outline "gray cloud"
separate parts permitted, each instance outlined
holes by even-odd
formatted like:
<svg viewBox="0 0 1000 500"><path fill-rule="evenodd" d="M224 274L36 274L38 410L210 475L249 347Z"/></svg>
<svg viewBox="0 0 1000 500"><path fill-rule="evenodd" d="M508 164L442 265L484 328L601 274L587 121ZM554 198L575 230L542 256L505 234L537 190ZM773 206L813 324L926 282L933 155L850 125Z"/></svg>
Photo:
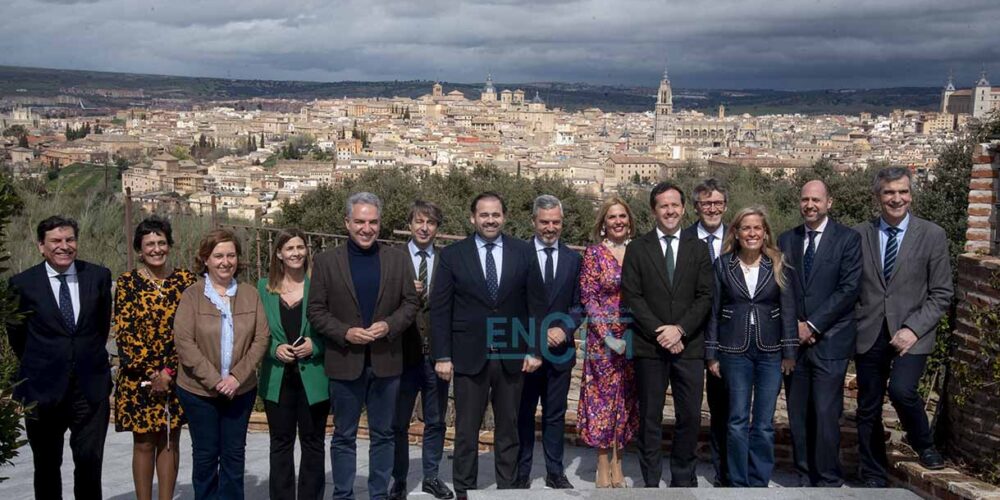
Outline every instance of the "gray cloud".
<svg viewBox="0 0 1000 500"><path fill-rule="evenodd" d="M490 71L498 81L513 82L562 80L633 85L655 85L667 60L675 87L755 88L817 88L940 85L953 68L958 85L967 86L977 77L981 63L988 63L1000 82L1000 40L994 20L1000 17L1000 4L992 0L883 0L874 3L849 0L719 0L709 3L686 0L421 0L345 0L334 2L315 0L153 0L145 2L110 0L13 0L0 21L0 64L244 78L326 80L433 79L478 82Z"/></svg>

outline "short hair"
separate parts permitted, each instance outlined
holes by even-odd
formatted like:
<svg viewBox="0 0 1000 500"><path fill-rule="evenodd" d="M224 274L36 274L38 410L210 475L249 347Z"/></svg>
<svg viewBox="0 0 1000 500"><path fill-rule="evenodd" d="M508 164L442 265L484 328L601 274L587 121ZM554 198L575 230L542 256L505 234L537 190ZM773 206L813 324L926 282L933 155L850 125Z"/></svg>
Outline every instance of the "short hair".
<svg viewBox="0 0 1000 500"><path fill-rule="evenodd" d="M242 251L240 241L232 231L225 229L216 229L209 232L202 238L195 256L194 267L199 275L207 273L207 262L213 251L216 246L222 243L231 242L234 244L237 255L237 267L234 273L234 277L238 276L245 266L242 260Z"/></svg>
<svg viewBox="0 0 1000 500"><path fill-rule="evenodd" d="M502 214L506 215L507 211L506 201L497 193L493 191L486 191L477 195L472 201L470 205L470 213L475 214L479 201L486 199L495 199L499 201L501 205Z"/></svg>
<svg viewBox="0 0 1000 500"><path fill-rule="evenodd" d="M802 184L799 191L807 184L811 182L819 182L823 187L826 194L827 198L831 198L832 194L829 186L824 180L817 178L811 179Z"/></svg>
<svg viewBox="0 0 1000 500"><path fill-rule="evenodd" d="M683 191L679 186L667 181L662 181L654 186L650 193L649 200L650 208L655 210L656 200L657 196L667 191L673 190L679 193L681 205L685 204L685 195Z"/></svg>
<svg viewBox="0 0 1000 500"><path fill-rule="evenodd" d="M281 284L285 274L283 262L276 257L278 253L284 245L288 243L291 239L298 237L306 244L306 258L304 262L304 271L308 275L310 269L311 259L311 251L309 247L309 241L307 237L300 229L294 228L280 230L276 237L271 251L270 260L268 271L268 283L266 288L269 293L276 294L280 294L281 290Z"/></svg>
<svg viewBox="0 0 1000 500"><path fill-rule="evenodd" d="M376 206L378 216L381 220L382 209L383 205L381 199L375 194L368 192L358 192L350 195L346 201L345 212L347 219L353 216L353 206L359 204L366 204Z"/></svg>
<svg viewBox="0 0 1000 500"><path fill-rule="evenodd" d="M532 210L532 218L537 217L538 211L541 210L546 210L555 208L559 208L561 216L563 213L563 209L561 201L555 196L547 194L542 194L535 198Z"/></svg>
<svg viewBox="0 0 1000 500"><path fill-rule="evenodd" d="M141 250L143 237L149 234L158 234L164 236L169 246L173 246L174 242L172 235L171 225L168 220L154 215L143 220L136 226L133 239L133 249L137 252Z"/></svg>
<svg viewBox="0 0 1000 500"><path fill-rule="evenodd" d="M44 242L45 238L45 234L49 231L59 228L66 227L71 227L74 233L74 237L78 237L78 224L74 219L65 217L60 215L54 215L42 220L37 226L36 231L37 241L40 243Z"/></svg>
<svg viewBox="0 0 1000 500"><path fill-rule="evenodd" d="M443 223L443 212L439 206L432 202L418 199L413 202L410 207L409 213L407 218L407 222L412 222L417 215L422 215L439 225Z"/></svg>
<svg viewBox="0 0 1000 500"><path fill-rule="evenodd" d="M887 167L878 171L874 179L872 187L872 192L876 195L880 194L882 187L885 183L892 182L906 177L910 182L912 188L913 181L912 174L907 167Z"/></svg>
<svg viewBox="0 0 1000 500"><path fill-rule="evenodd" d="M634 238L637 233L636 222L629 204L625 200L619 196L611 196L604 201L598 211L595 223L590 233L591 240L596 243L600 243L604 236L600 233L604 225L604 220L610 208L616 205L620 205L624 207L625 211L629 218L629 239Z"/></svg>
<svg viewBox="0 0 1000 500"><path fill-rule="evenodd" d="M700 197L704 194L709 194L713 191L717 191L724 196L724 201L728 203L728 191L721 182L714 178L709 178L702 181L702 182L695 186L692 192L692 203L695 204L700 201Z"/></svg>

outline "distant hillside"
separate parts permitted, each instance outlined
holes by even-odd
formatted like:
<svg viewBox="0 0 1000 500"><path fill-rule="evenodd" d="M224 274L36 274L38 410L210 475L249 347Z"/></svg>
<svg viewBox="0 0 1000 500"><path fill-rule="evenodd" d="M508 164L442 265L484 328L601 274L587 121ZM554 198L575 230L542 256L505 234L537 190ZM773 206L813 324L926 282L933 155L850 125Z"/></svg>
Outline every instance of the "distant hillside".
<svg viewBox="0 0 1000 500"><path fill-rule="evenodd" d="M237 101L257 98L311 100L321 98L362 97L417 97L429 93L433 82L420 80L375 82L323 82L222 79L0 66L0 96L6 102L20 102L27 97L48 98L71 96L73 102L82 101L86 107L120 108L142 103L150 104L155 99L171 99L194 104L212 101ZM747 113L756 114L793 113L816 114L855 114L863 111L885 113L898 108L922 110L937 109L941 90L931 87L820 90L810 91L690 89L674 87L674 105L676 110L689 109L715 114L720 103L726 105L729 114ZM607 111L638 112L652 110L655 100L656 87L595 85L582 83L534 82L530 83L496 83L497 90L522 88L530 99L537 92L549 106L573 111L593 107ZM446 92L457 89L471 99L478 98L482 84L452 83L442 82ZM142 90L142 96L118 96L96 95L96 89Z"/></svg>

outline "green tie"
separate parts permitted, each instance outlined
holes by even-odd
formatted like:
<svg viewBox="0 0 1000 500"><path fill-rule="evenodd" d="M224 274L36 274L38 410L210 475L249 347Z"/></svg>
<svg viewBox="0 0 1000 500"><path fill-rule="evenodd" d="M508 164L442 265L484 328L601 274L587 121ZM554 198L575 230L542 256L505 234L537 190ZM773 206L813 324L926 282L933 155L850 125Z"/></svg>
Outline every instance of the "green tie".
<svg viewBox="0 0 1000 500"><path fill-rule="evenodd" d="M673 280L675 268L674 255L671 243L675 236L667 235L663 237L663 238L666 243L665 257L668 280L672 286Z"/></svg>

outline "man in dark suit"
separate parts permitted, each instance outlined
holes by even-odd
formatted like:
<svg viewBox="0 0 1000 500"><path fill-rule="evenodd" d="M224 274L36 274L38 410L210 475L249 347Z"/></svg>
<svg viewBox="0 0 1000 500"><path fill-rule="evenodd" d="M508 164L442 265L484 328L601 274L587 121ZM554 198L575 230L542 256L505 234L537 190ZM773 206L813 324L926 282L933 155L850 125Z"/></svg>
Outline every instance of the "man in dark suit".
<svg viewBox="0 0 1000 500"><path fill-rule="evenodd" d="M911 447L918 453L920 463L928 469L944 468L943 459L933 445L932 436L918 387L928 356L934 350L936 326L949 307L953 294L952 276L947 235L941 227L908 213L912 198L912 176L906 168L885 168L877 174L872 190L881 210L880 217L854 227L861 235L863 269L860 299L856 310L858 323L856 366L858 387L857 421L860 457L860 477L868 487L885 487L887 483L887 462L882 419L882 402L887 389Z"/></svg>
<svg viewBox="0 0 1000 500"><path fill-rule="evenodd" d="M662 474L662 424L665 395L668 385L672 386L675 415L675 427L670 463L672 487L697 487L695 468L705 367L702 329L711 308L713 280L712 266L707 245L695 237L682 235L680 229L684 211L684 194L676 185L662 181L650 192L650 205L656 220L656 228L627 246L622 269L622 297L635 320L633 341L638 389L640 424L639 434L640 466L646 487L658 487Z"/></svg>
<svg viewBox="0 0 1000 500"><path fill-rule="evenodd" d="M62 499L61 467L65 432L69 429L74 465L74 497L78 499L102 499L101 479L103 454L110 412L109 398L112 386L109 359L106 348L111 316L111 278L109 269L76 259L78 228L75 220L54 216L39 222L36 231L38 247L45 261L10 278L9 285L19 297L18 313L24 314L23 322L7 325L9 342L20 363L17 379L23 381L15 387L14 398L24 403L37 405L25 421L28 440L33 454L35 499Z"/></svg>
<svg viewBox="0 0 1000 500"><path fill-rule="evenodd" d="M440 499L451 499L455 495L438 476L439 465L442 458L445 434L445 419L448 401L448 381L442 379L436 375L430 353L430 311L428 298L437 262L437 253L434 244L443 215L441 209L433 203L417 199L412 205L408 218L411 237L406 248L412 262L413 278L420 304L420 308L415 321L403 335L403 361L404 369L400 379L400 386L394 423L395 447L394 451L393 484L390 494L390 500L404 499L407 495L406 481L409 465L409 449L408 432L417 394L421 395L423 421L422 458L422 490Z"/></svg>
<svg viewBox="0 0 1000 500"><path fill-rule="evenodd" d="M356 436L362 408L366 408L370 437L368 486L370 498L386 499L393 466L393 423L402 365L402 334L413 323L419 304L407 254L397 249L381 246L376 240L379 233L382 202L375 194L360 191L347 199L345 222L350 238L347 243L316 256L306 314L314 329L326 338L325 371L331 380L330 390L335 426L331 442L331 457L334 498L352 498L356 469Z"/></svg>
<svg viewBox="0 0 1000 500"><path fill-rule="evenodd" d="M779 245L786 259L798 272L793 287L797 304L799 348L794 372L786 378L786 396L793 443L794 461L802 486L840 487L844 482L839 460L840 442L840 419L843 409L843 386L849 360L854 351L857 333L854 311L860 289L861 267L861 239L858 233L827 217L833 202L826 184L819 180L813 180L802 186L800 197L800 211L804 223L779 236Z"/></svg>
<svg viewBox="0 0 1000 500"><path fill-rule="evenodd" d="M534 253L526 242L502 234L506 211L505 203L497 193L487 192L479 195L472 201L470 222L476 230L472 236L442 249L431 293L431 309L432 351L438 376L449 381L454 374L455 412L454 487L459 498L465 498L467 490L477 489L479 432L487 403L492 402L495 427L494 454L497 488L513 488L516 479L518 451L517 416L524 374L536 370L541 364L537 343L532 337L527 296L536 288L528 286L529 279L538 279Z"/></svg>
<svg viewBox="0 0 1000 500"><path fill-rule="evenodd" d="M682 230L682 237L694 237L706 243L712 263L722 254L722 244L727 228L723 223L723 218L727 209L728 196L727 191L716 179L711 178L705 180L694 188L692 199L699 221ZM729 410L727 392L723 381L720 377L706 376L706 396L710 412L710 437L711 459L715 475L714 486L730 486L728 471L726 445Z"/></svg>
<svg viewBox="0 0 1000 500"><path fill-rule="evenodd" d="M540 399L542 406L542 438L546 469L545 486L554 489L573 489L565 473L563 462L565 418L572 371L576 361L574 334L581 320L579 275L581 262L581 256L560 241L563 225L562 203L555 196L541 195L534 200L532 219L535 235L530 242L534 251L536 265L542 278L528 285L540 289L533 297L543 299L530 304L531 314L539 326L536 330L542 355L542 367L525 377L518 418L519 454L517 487L529 488L535 433L535 413Z"/></svg>

